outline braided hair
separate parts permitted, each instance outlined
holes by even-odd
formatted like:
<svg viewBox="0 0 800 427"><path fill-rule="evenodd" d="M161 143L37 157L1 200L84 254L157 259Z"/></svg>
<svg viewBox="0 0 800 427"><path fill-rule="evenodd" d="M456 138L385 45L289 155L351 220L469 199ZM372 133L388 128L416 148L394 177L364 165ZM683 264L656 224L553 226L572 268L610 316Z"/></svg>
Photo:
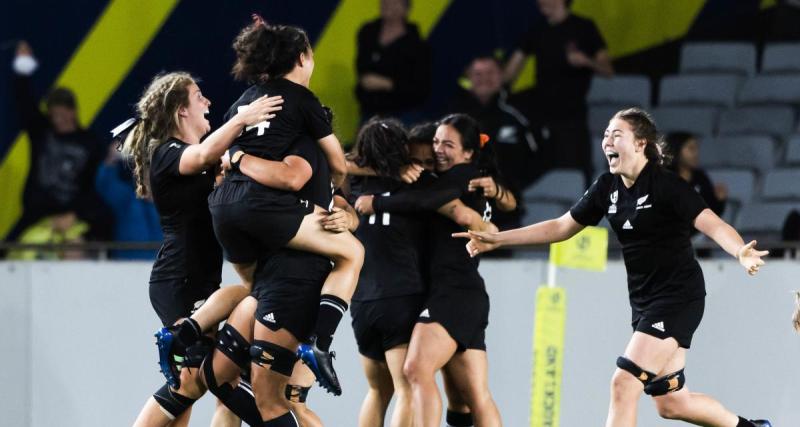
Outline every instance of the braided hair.
<svg viewBox="0 0 800 427"><path fill-rule="evenodd" d="M149 85L136 105L136 110L139 120L133 129L126 138L123 144L122 151L124 155L132 160L136 186L137 197L144 198L150 195L148 178L152 154L157 147L167 141L170 136L177 130L178 122L178 109L189 104L189 86L195 83L195 79L189 74L184 72L172 72L157 75Z"/></svg>

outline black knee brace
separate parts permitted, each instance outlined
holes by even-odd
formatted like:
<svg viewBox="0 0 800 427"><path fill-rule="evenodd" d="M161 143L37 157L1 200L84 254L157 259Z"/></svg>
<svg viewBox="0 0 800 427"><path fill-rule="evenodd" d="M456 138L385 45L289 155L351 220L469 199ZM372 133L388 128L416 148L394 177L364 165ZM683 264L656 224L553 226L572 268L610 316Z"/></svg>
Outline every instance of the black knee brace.
<svg viewBox="0 0 800 427"><path fill-rule="evenodd" d="M254 340L250 348L250 353L251 361L259 366L269 365L271 370L288 377L292 374L293 368L297 359L295 352L266 341Z"/></svg>
<svg viewBox="0 0 800 427"><path fill-rule="evenodd" d="M237 365L244 372L249 372L250 368L250 352L249 354L250 343L232 326L226 323L221 330L217 333L216 348Z"/></svg>
<svg viewBox="0 0 800 427"><path fill-rule="evenodd" d="M683 388L685 381L684 369L678 371L660 378L655 379L645 386L644 391L647 394L651 396L660 396L677 391Z"/></svg>
<svg viewBox="0 0 800 427"><path fill-rule="evenodd" d="M628 372L642 382L645 387L655 378L656 374L645 370L641 368L634 362L622 356L617 359L616 363L617 367Z"/></svg>
<svg viewBox="0 0 800 427"><path fill-rule="evenodd" d="M199 368L205 359L211 352L213 348L213 342L208 336L203 336L193 344L186 348L185 358L183 364L184 367L195 368Z"/></svg>
<svg viewBox="0 0 800 427"><path fill-rule="evenodd" d="M295 385L287 384L285 390L285 398L291 402L298 403L305 403L309 392L312 387L306 387Z"/></svg>
<svg viewBox="0 0 800 427"><path fill-rule="evenodd" d="M179 394L171 390L167 384L165 384L152 395L156 401L163 409L168 416L173 420L179 416L190 407L191 407L196 400Z"/></svg>

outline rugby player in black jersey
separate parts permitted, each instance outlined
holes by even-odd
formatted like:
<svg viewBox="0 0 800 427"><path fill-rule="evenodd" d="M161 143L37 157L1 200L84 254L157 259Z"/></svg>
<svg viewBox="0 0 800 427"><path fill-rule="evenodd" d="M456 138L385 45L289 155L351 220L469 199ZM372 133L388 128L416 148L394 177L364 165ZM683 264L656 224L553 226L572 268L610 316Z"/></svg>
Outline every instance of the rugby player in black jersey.
<svg viewBox="0 0 800 427"><path fill-rule="evenodd" d="M500 416L488 390L487 377L488 367L484 337L488 322L489 302L482 279L477 270L478 260L470 258L450 235L462 229L459 223L440 215L430 217L430 236L429 263L430 289L413 331L404 368L406 376L412 387L414 423L423 427L440 425L442 403L435 380L435 372L444 367L472 411L477 425L500 426ZM369 203L370 210L394 213L415 211L428 208L429 202L443 192L448 192L472 210L490 217L491 209L481 194L468 191L469 181L482 175L478 167L481 153L481 136L476 121L462 113L444 117L439 123L433 145L436 158L437 181L427 189L386 196L376 194ZM358 202L355 208L363 214Z"/></svg>
<svg viewBox="0 0 800 427"><path fill-rule="evenodd" d="M767 420L747 420L732 413L710 396L690 392L685 386L686 353L703 316L705 293L704 279L690 241L692 227L707 235L738 261L751 276L765 263L761 258L769 252L756 250L754 241L745 244L737 231L714 214L688 183L662 167L662 158L656 126L649 114L637 107L617 112L610 121L602 142L609 164L609 172L599 177L570 211L559 218L500 233L467 232L453 235L470 238L467 249L471 257L503 246L547 243L566 240L588 225L596 225L605 215L622 245L628 278L633 334L612 378L611 399L606 427L632 426L636 424L637 403L643 391L652 397L660 415L698 425L720 427L760 427L771 426Z"/></svg>
<svg viewBox="0 0 800 427"><path fill-rule="evenodd" d="M190 74L177 72L156 76L137 103L138 119L125 137L123 151L133 159L138 197L152 197L160 216L164 240L152 269L150 280L150 300L163 325L167 327L188 316L218 289L221 279L222 253L214 236L206 199L214 186L215 168L221 156L233 140L245 127L272 117L279 99L263 98L251 105L200 143L201 138L211 130L206 116L211 103L202 93ZM185 370L173 372L163 366L166 376L174 375L172 384L166 384L149 399L136 421L136 425L166 425L177 418L179 424L188 422L191 404L205 391L197 379L196 371ZM246 292L242 286L231 286L215 294L217 303L203 311L209 323L218 322L225 317ZM196 358L185 361L188 367L202 357L202 348L197 348ZM177 383L178 375L185 380Z"/></svg>
<svg viewBox="0 0 800 427"><path fill-rule="evenodd" d="M209 389L245 421L250 425L279 426L295 426L299 422L304 426L321 425L318 417L304 405L310 385L304 378L305 365L298 371L295 366L296 356L294 352L299 342L308 338L312 332L317 315L320 291L331 268L330 261L325 257L308 252L282 248L260 260L255 276L253 294L241 302L218 335L216 350L203 364L203 375ZM288 155L307 163L314 173L297 194L320 206L332 206L331 213L317 217L324 229L337 233L353 231L358 224L355 213L342 197L332 197L329 168L323 153L311 137L301 136ZM274 167L276 162L253 156L243 156L234 167L264 183L281 189L280 184L257 172ZM240 372L250 373L255 400L246 394L248 384L239 380ZM231 147L234 155L241 152L239 147Z"/></svg>
<svg viewBox="0 0 800 427"><path fill-rule="evenodd" d="M295 194L313 173L307 162L299 162L287 155L297 137L305 134L317 140L327 159L334 183L338 186L346 175L344 155L331 126L331 115L308 88L314 66L313 53L305 32L295 27L267 24L256 15L254 23L241 31L233 45L237 59L232 71L236 78L253 84L233 105L228 112L229 117L235 116L237 111L265 94L283 96L282 113L274 119L247 128L236 140L236 144L250 156L272 161L273 165L258 172L268 179L276 174L288 178L285 183L292 191L269 185L234 168L209 198L215 233L228 259L246 283L251 283L257 260L275 250L285 247L317 253L333 260L334 266L322 290L316 327L308 342L301 345L298 351L301 357L315 373L322 387L337 395L342 392L333 368L329 350L334 332L349 304L363 261L363 247L351 233L329 233L317 221L328 206L321 207L300 198ZM237 166L242 155L232 152L231 163Z"/></svg>

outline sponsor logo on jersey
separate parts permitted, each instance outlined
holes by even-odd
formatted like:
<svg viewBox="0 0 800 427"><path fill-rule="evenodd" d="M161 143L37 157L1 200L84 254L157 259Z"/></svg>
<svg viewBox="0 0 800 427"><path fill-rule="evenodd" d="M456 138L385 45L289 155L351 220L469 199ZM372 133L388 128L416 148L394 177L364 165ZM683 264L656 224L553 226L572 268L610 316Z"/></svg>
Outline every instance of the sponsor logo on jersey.
<svg viewBox="0 0 800 427"><path fill-rule="evenodd" d="M663 321L659 322L657 322L651 325L652 328L662 332L665 332L665 327Z"/></svg>
<svg viewBox="0 0 800 427"><path fill-rule="evenodd" d="M615 190L610 196L610 200L612 204L616 204L618 200L618 190Z"/></svg>
<svg viewBox="0 0 800 427"><path fill-rule="evenodd" d="M430 316L429 309L425 308L421 313L419 317L424 318L430 318Z"/></svg>
<svg viewBox="0 0 800 427"><path fill-rule="evenodd" d="M622 229L628 230L632 230L633 228L629 220L626 220L622 227Z"/></svg>
<svg viewBox="0 0 800 427"><path fill-rule="evenodd" d="M262 317L264 321L272 323L276 323L274 313L271 312Z"/></svg>
<svg viewBox="0 0 800 427"><path fill-rule="evenodd" d="M180 144L179 144L175 142L171 143L168 147L169 148L180 148Z"/></svg>
<svg viewBox="0 0 800 427"><path fill-rule="evenodd" d="M647 200L649 196L649 194L647 194L637 199L637 205L636 210L645 209L652 207L652 204L650 204L644 205L644 204Z"/></svg>

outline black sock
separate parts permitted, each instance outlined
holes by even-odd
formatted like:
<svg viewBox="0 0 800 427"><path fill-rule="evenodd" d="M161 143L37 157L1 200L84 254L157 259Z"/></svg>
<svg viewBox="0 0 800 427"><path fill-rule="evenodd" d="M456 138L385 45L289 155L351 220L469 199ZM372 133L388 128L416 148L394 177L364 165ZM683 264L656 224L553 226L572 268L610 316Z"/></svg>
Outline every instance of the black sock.
<svg viewBox="0 0 800 427"><path fill-rule="evenodd" d="M745 419L740 416L739 419L738 423L736 427L755 427L755 424Z"/></svg>
<svg viewBox="0 0 800 427"><path fill-rule="evenodd" d="M321 296L318 316L316 325L314 332L317 337L317 346L323 351L328 351L330 347L334 334L344 314L348 308L348 304L343 300L335 296L329 294L325 294Z"/></svg>
<svg viewBox="0 0 800 427"><path fill-rule="evenodd" d="M287 412L286 414L263 423L263 427L299 427L299 423L295 417L291 412Z"/></svg>
<svg viewBox="0 0 800 427"><path fill-rule="evenodd" d="M464 413L452 411L448 409L446 417L446 423L448 427L471 427L474 425L473 418L471 413Z"/></svg>
<svg viewBox="0 0 800 427"><path fill-rule="evenodd" d="M191 318L186 318L178 327L177 336L181 343L186 347L190 346L199 340L202 334L202 330L198 322Z"/></svg>

